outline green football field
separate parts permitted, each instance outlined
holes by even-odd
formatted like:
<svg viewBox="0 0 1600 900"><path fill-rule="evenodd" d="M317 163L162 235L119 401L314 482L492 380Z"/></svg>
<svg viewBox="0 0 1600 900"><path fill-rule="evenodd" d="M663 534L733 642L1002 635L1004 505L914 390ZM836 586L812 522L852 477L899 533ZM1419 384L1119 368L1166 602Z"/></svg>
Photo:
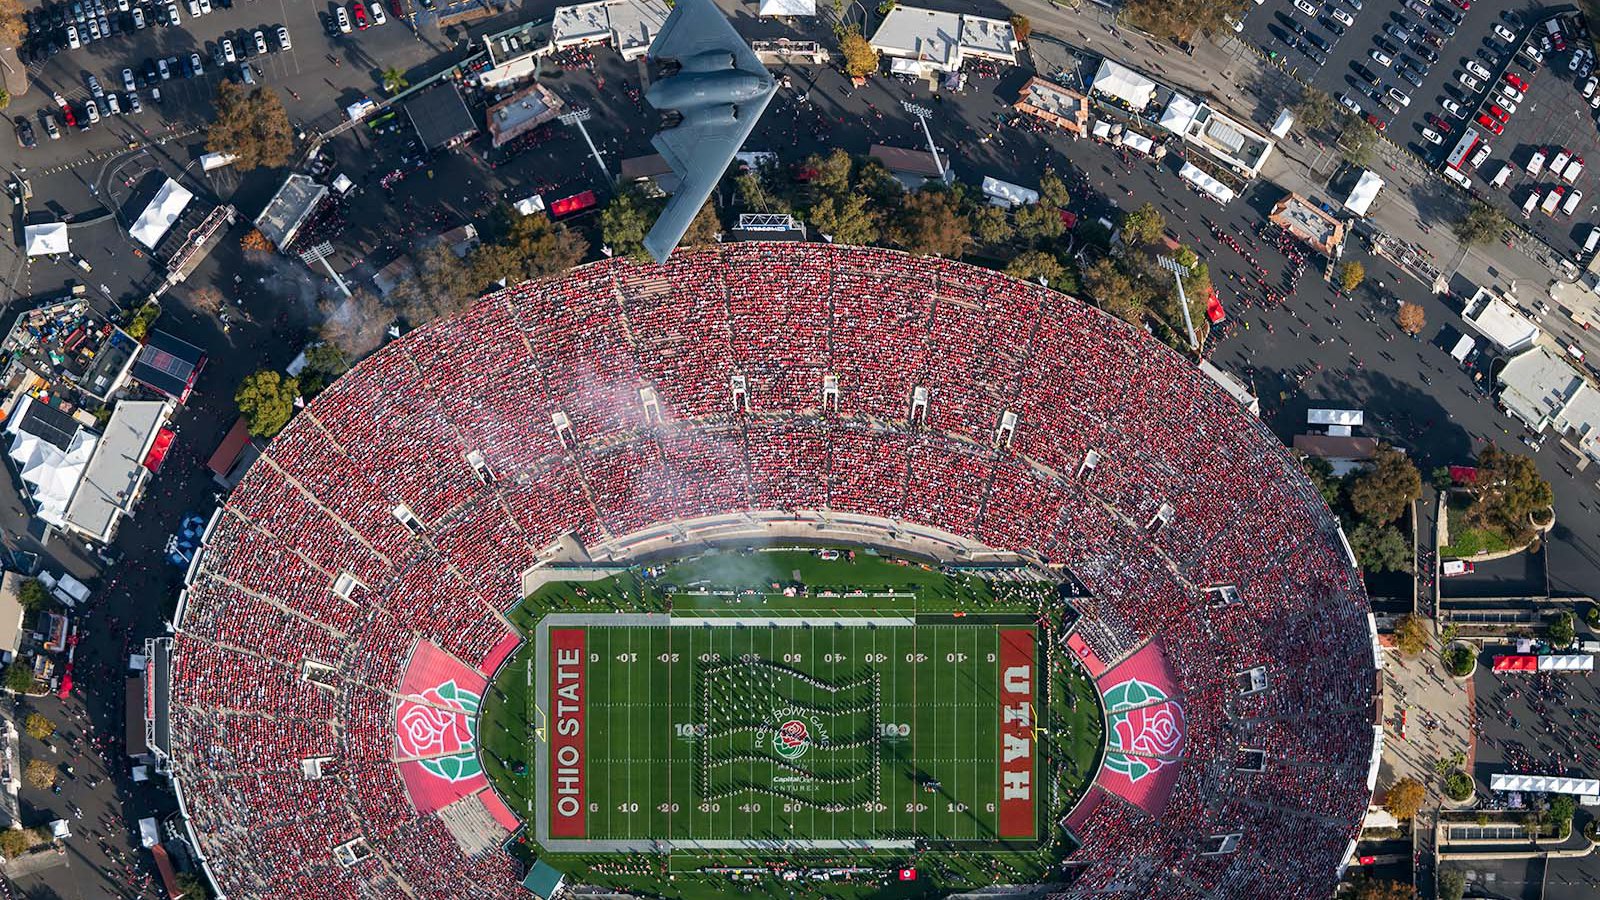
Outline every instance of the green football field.
<svg viewBox="0 0 1600 900"><path fill-rule="evenodd" d="M691 616L661 616L651 625L561 627L565 645L582 640L583 661L581 768L584 804L581 825L552 835L593 841L656 840L710 847L754 840L836 847L835 842L933 840L960 842L1034 837L1033 804L1009 800L1006 834L1000 827L1002 776L1002 659L1021 651L1002 648L1003 632L1013 646L1024 643L1032 665L1033 627L965 623L914 624L907 618L812 625L811 619L778 613L757 624L711 624ZM1031 733L1027 753L1014 749L1009 776L1032 785ZM528 697L548 730L557 724L552 698ZM1034 680L1009 684L1008 699L1026 689L1028 710L1014 720L1031 718Z"/></svg>

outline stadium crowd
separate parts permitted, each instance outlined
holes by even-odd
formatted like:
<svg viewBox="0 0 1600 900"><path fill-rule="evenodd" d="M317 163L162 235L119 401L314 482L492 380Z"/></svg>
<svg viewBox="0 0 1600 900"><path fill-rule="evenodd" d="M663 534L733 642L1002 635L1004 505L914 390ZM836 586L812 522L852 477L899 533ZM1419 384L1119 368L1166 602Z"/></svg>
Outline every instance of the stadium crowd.
<svg viewBox="0 0 1600 900"><path fill-rule="evenodd" d="M598 541L666 521L739 510L825 508L920 522L1069 568L1095 599L1078 601L1077 632L1108 666L1157 640L1176 674L1189 729L1170 796L1154 811L1095 787L1067 823L1083 846L1068 860L1069 895L1242 898L1326 895L1366 807L1374 683L1363 586L1318 495L1268 431L1185 361L1142 332L1066 296L963 264L863 247L748 243L677 255L660 267L613 260L505 290L386 346L329 387L279 435L227 501L181 602L170 697L174 766L202 852L228 896L369 897L519 896L517 865L506 853L462 850L437 813L418 814L395 765L394 707L407 659L423 639L482 671L513 631L503 613L520 599L520 573L561 534ZM1242 747L1265 751L1261 772L1235 768ZM1214 835L1242 834L1235 852L1207 855ZM372 851L346 864L333 851L355 840ZM1266 689L1245 693L1241 673L1264 669ZM326 760L320 780L301 774L306 758ZM1005 411L1017 414L1013 433L1000 430ZM1235 585L1230 601L1204 588Z"/></svg>

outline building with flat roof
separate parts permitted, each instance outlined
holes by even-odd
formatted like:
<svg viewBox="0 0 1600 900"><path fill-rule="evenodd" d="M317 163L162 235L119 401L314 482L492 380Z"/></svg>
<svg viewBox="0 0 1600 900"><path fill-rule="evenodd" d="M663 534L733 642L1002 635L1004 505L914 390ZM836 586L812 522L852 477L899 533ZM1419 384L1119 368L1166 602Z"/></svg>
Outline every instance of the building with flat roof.
<svg viewBox="0 0 1600 900"><path fill-rule="evenodd" d="M1533 346L1540 333L1538 325L1530 318L1511 305L1498 298L1487 288L1479 287L1463 309L1463 318L1487 338L1503 353L1516 353Z"/></svg>
<svg viewBox="0 0 1600 900"><path fill-rule="evenodd" d="M603 0L556 8L551 25L551 40L554 47L559 48L609 43L628 61L644 56L671 11L662 0Z"/></svg>
<svg viewBox="0 0 1600 900"><path fill-rule="evenodd" d="M1513 358L1503 368L1497 378L1500 389L1500 402L1513 415L1535 431L1541 431L1560 417L1568 405L1586 386L1582 376L1560 355L1539 345Z"/></svg>
<svg viewBox="0 0 1600 900"><path fill-rule="evenodd" d="M78 486L65 510L64 527L84 537L102 543L109 542L122 518L131 513L159 460L154 451L160 446L162 455L171 440L170 431L163 444L163 434L175 404L170 401L124 401L116 405Z"/></svg>
<svg viewBox="0 0 1600 900"><path fill-rule="evenodd" d="M443 81L408 97L401 105L426 149L433 150L452 147L472 137L479 130L476 121L454 82Z"/></svg>
<svg viewBox="0 0 1600 900"><path fill-rule="evenodd" d="M1228 166L1241 176L1247 178L1256 178L1276 145L1272 140L1213 108L1206 104L1201 105L1182 135L1187 142L1204 150L1212 157Z"/></svg>
<svg viewBox="0 0 1600 900"><path fill-rule="evenodd" d="M887 58L908 60L924 74L958 71L967 59L987 59L1015 65L1017 44L1014 30L1009 21L960 13L944 12L904 5L895 7L885 16L868 43Z"/></svg>
<svg viewBox="0 0 1600 900"><path fill-rule="evenodd" d="M328 193L328 188L316 182L309 176L292 172L253 222L256 227L280 252L287 252L299 230Z"/></svg>
<svg viewBox="0 0 1600 900"><path fill-rule="evenodd" d="M899 180L911 189L919 188L928 180L941 178L940 165L929 150L917 150L874 144L869 149L869 156L880 162ZM947 182L953 178L947 155L943 160L943 177Z"/></svg>
<svg viewBox="0 0 1600 900"><path fill-rule="evenodd" d="M1336 258L1341 254L1345 231L1344 223L1307 198L1292 192L1274 205L1268 219L1328 258Z"/></svg>
<svg viewBox="0 0 1600 900"><path fill-rule="evenodd" d="M154 330L149 335L134 362L131 372L132 377L140 383L181 403L186 402L195 382L205 365L206 355L200 348L160 330Z"/></svg>
<svg viewBox="0 0 1600 900"><path fill-rule="evenodd" d="M563 101L542 85L534 84L489 108L486 114L486 124L494 146L498 147L559 116L564 106Z"/></svg>
<svg viewBox="0 0 1600 900"><path fill-rule="evenodd" d="M1013 105L1018 111L1063 129L1078 137L1087 135L1090 125L1089 99L1085 94L1039 76L1032 76L1021 88L1018 99Z"/></svg>

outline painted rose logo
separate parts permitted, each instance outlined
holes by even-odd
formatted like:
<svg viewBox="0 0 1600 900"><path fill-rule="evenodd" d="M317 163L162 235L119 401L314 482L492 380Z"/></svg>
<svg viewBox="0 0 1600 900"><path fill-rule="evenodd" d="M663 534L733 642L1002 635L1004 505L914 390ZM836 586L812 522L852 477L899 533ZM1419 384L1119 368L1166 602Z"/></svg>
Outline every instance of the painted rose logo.
<svg viewBox="0 0 1600 900"><path fill-rule="evenodd" d="M773 749L778 755L788 760L797 759L804 755L810 744L806 723L798 719L789 719L779 727Z"/></svg>
<svg viewBox="0 0 1600 900"><path fill-rule="evenodd" d="M1171 702L1156 706L1144 707L1117 714L1114 718L1112 743L1119 749L1144 756L1170 756L1176 752L1183 738L1183 725L1181 708Z"/></svg>
<svg viewBox="0 0 1600 900"><path fill-rule="evenodd" d="M475 755L476 719L480 698L476 694L460 688L451 680L403 699L397 711L397 738L400 757L432 757L419 762L424 768L438 777L450 781L466 780L482 772Z"/></svg>

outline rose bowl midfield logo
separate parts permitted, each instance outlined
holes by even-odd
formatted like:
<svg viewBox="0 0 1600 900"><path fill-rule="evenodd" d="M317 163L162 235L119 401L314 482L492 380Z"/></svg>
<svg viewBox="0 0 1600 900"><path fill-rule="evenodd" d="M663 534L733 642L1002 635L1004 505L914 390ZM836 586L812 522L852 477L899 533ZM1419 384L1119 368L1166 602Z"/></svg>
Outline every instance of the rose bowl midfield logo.
<svg viewBox="0 0 1600 900"><path fill-rule="evenodd" d="M1105 766L1135 783L1165 767L1180 750L1185 733L1183 708L1155 686L1135 679L1131 679L1112 688L1104 697L1107 711L1108 749Z"/></svg>
<svg viewBox="0 0 1600 900"><path fill-rule="evenodd" d="M773 745L773 752L790 762L803 757L811 744L806 723L799 719L789 719L778 727Z"/></svg>
<svg viewBox="0 0 1600 900"><path fill-rule="evenodd" d="M408 758L431 757L417 760L423 768L437 777L452 782L467 780L480 774L481 768L475 755L476 719L481 697L460 687L451 679L434 687L402 699L397 711L397 737L400 756Z"/></svg>

